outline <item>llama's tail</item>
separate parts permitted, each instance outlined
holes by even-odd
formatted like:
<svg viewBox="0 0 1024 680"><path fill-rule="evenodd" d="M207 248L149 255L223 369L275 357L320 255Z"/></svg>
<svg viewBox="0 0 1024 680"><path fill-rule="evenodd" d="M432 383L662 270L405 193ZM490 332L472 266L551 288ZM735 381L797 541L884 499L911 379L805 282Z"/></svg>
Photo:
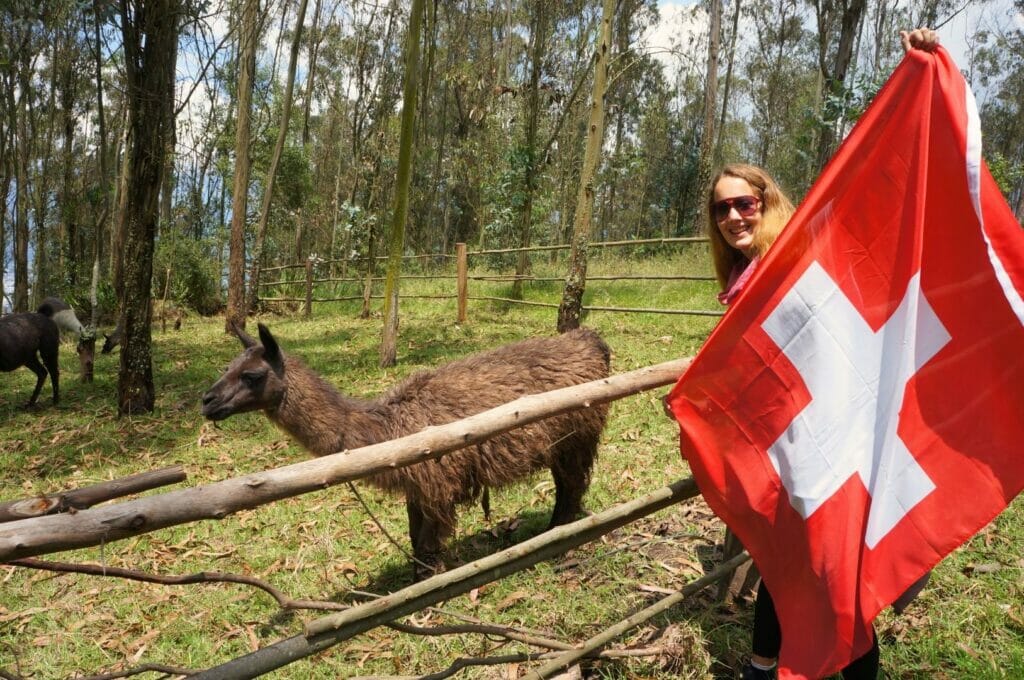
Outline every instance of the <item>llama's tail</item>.
<svg viewBox="0 0 1024 680"><path fill-rule="evenodd" d="M35 310L39 313L51 319L56 323L58 327L69 332L73 332L81 336L85 330L81 323L77 318L72 308L61 300L56 298L48 298Z"/></svg>

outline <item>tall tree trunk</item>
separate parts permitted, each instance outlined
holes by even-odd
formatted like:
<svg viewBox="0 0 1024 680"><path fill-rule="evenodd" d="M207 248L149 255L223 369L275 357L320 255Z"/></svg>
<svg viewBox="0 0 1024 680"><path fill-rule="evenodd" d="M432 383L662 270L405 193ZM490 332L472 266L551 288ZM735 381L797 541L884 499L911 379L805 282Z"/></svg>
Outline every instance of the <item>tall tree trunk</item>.
<svg viewBox="0 0 1024 680"><path fill-rule="evenodd" d="M616 0L603 0L601 32L595 60L595 71L585 150L574 221L569 267L558 312L557 328L560 333L579 327L582 310L582 300L586 285L587 251L590 235L594 196L593 183L600 157L604 133L605 110L604 99L607 86L608 66L611 55L612 31Z"/></svg>
<svg viewBox="0 0 1024 680"><path fill-rule="evenodd" d="M718 164L722 162L721 141L726 122L735 56L738 33L738 23L740 15L742 0L733 0L734 4L732 24L722 98L722 103L716 136L715 149L713 164Z"/></svg>
<svg viewBox="0 0 1024 680"><path fill-rule="evenodd" d="M715 130L715 116L717 109L718 77L718 63L721 32L721 19L722 9L721 0L710 0L709 7L710 20L709 26L703 125L697 177L698 197L705 186L710 182L714 152ZM693 231L698 230L701 224L702 201L696 199L692 216Z"/></svg>
<svg viewBox="0 0 1024 680"><path fill-rule="evenodd" d="M525 167L521 169L523 173L522 191L523 195L519 218L519 247L525 249L529 247L531 238L533 201L536 187L536 174L539 164L537 142L540 108L540 86L541 72L545 53L547 24L549 8L546 0L537 0L533 5L533 13L531 31L531 72L529 86L527 109L527 123L522 151L525 158ZM529 254L523 249L518 256L511 297L521 300L523 287L522 277L527 274L529 267Z"/></svg>
<svg viewBox="0 0 1024 680"><path fill-rule="evenodd" d="M30 96L26 77L21 84L22 90L17 109L18 141L18 159L16 171L16 201L14 235L14 287L13 312L28 312L28 248L29 234L28 219L30 199L29 183L29 167L31 160L31 147L28 121L27 100Z"/></svg>
<svg viewBox="0 0 1024 680"><path fill-rule="evenodd" d="M244 329L246 320L245 297L245 231L251 160L250 156L251 112L256 60L259 0L245 0L242 12L238 64L238 101L236 126L234 178L228 264L228 292L225 331L230 333L234 324ZM256 286L258 282L252 281L251 285Z"/></svg>
<svg viewBox="0 0 1024 680"><path fill-rule="evenodd" d="M121 416L151 412L155 403L151 353L151 288L154 242L158 217L161 173L169 136L167 107L174 108L173 100L168 100L169 82L173 80L180 16L179 0L145 0L144 11L142 1L120 0L121 20L125 54L128 105L132 110L133 141L130 150L132 158L125 223L124 262L120 325L123 331L118 388L118 411Z"/></svg>
<svg viewBox="0 0 1024 680"><path fill-rule="evenodd" d="M168 120L165 124L168 134L164 159L164 163L161 173L161 194L158 227L158 233L162 233L171 225L172 217L173 193L176 185L175 170L176 129L175 120L175 108L176 86L175 78L170 80L166 96L169 102L167 109ZM176 70L177 49L173 58L174 63L168 67Z"/></svg>
<svg viewBox="0 0 1024 680"><path fill-rule="evenodd" d="M252 260L247 310L254 313L258 297L258 286L261 265L274 189L276 173L287 137L293 100L293 91L298 57L303 31L303 26L308 0L300 0L291 49L280 124L275 145L267 173Z"/></svg>
<svg viewBox="0 0 1024 680"><path fill-rule="evenodd" d="M4 206L8 205L10 187L14 172L14 163L10 153L13 143L13 116L11 111L4 111L7 129L0 128L0 170L0 200ZM0 210L0 315L5 309L6 256L7 232L6 221L8 210ZM5 109L7 98L3 96Z"/></svg>
<svg viewBox="0 0 1024 680"><path fill-rule="evenodd" d="M111 277L115 294L118 300L122 299L123 285L124 246L129 178L132 172L132 155L129 151L133 145L132 120L133 115L130 107L124 106L123 133L118 136L119 141L121 164L115 192L116 212L111 235L110 261Z"/></svg>
<svg viewBox="0 0 1024 680"><path fill-rule="evenodd" d="M409 188L412 172L414 145L414 131L419 74L420 38L424 6L424 0L412 0L405 50L405 68L399 152L394 202L391 225L384 295L384 317L379 366L384 367L393 366L396 362L399 315L399 279L407 213Z"/></svg>
<svg viewBox="0 0 1024 680"><path fill-rule="evenodd" d="M847 72L851 62L854 44L864 12L866 0L843 0L840 21L840 32L838 46L832 64L828 63L826 52L827 18L831 3L826 3L828 8L823 8L819 0L816 2L820 35L819 40L819 65L824 81L824 93L836 97L842 96ZM817 168L819 172L827 163L837 144L835 124L827 124L822 130L817 151Z"/></svg>
<svg viewBox="0 0 1024 680"><path fill-rule="evenodd" d="M314 87L319 49L322 39L319 23L321 18L322 0L315 0L314 14L309 35L311 44L309 48L310 54L307 69L307 74L304 103L302 134L302 143L304 147L308 147L310 143L310 122L311 105L314 93Z"/></svg>
<svg viewBox="0 0 1024 680"><path fill-rule="evenodd" d="M111 169L106 146L106 116L103 104L103 66L102 37L99 26L99 0L93 0L92 9L93 29L95 33L95 41L92 46L92 55L96 81L96 131L99 138L96 146L99 157L99 216L93 237L92 266L94 280L98 277L99 263L102 259L104 236L111 217ZM95 329L98 312L95 303L96 294L93 294L91 325ZM93 289L97 283L93 281Z"/></svg>
<svg viewBox="0 0 1024 680"><path fill-rule="evenodd" d="M66 55L61 66L61 118L63 135L61 188L58 202L60 222L62 226L63 238L59 240L59 247L62 254L66 254L66 259L59 256L60 268L67 277L67 284L73 288L77 285L78 263L78 212L75 205L73 184L74 178L74 136L75 130L74 107L76 88L76 80L75 69L70 55Z"/></svg>

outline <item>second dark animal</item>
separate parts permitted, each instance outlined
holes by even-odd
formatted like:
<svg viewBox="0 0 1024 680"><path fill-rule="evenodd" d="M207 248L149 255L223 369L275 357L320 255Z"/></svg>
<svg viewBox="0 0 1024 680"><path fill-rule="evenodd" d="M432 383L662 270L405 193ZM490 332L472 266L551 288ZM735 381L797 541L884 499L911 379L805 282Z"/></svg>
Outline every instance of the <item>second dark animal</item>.
<svg viewBox="0 0 1024 680"><path fill-rule="evenodd" d="M243 331L237 331L245 349L203 397L202 414L216 422L238 413L259 410L316 456L376 444L464 418L524 396L604 378L609 374L609 348L595 332L583 328L555 337L524 340L449 363L435 370L415 373L375 400L363 401L345 396L295 358L282 352L268 328L259 324L259 343ZM428 576L441 565L439 554L456 525L456 504L473 502L487 487L499 487L524 478L538 470L549 468L554 476L556 496L550 527L574 521L581 511L608 406L597 405L530 424L442 457L372 475L366 481L386 490L405 494L416 579Z"/></svg>
<svg viewBox="0 0 1024 680"><path fill-rule="evenodd" d="M58 360L59 332L58 327L47 314L35 312L11 314L0 318L0 371L9 372L23 366L27 367L37 375L37 382L33 392L26 406L31 407L35 405L48 373L51 381L54 406L59 402L59 364Z"/></svg>

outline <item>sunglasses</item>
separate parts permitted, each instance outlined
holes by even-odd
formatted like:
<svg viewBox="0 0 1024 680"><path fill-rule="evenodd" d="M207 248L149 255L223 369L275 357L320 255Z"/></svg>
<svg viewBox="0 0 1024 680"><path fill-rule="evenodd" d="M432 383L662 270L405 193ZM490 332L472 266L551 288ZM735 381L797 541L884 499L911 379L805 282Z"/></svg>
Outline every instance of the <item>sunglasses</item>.
<svg viewBox="0 0 1024 680"><path fill-rule="evenodd" d="M760 208L761 204L761 200L755 196L745 195L721 200L717 201L712 204L712 211L716 221L724 221L728 216L734 207L740 216L746 218L753 216Z"/></svg>

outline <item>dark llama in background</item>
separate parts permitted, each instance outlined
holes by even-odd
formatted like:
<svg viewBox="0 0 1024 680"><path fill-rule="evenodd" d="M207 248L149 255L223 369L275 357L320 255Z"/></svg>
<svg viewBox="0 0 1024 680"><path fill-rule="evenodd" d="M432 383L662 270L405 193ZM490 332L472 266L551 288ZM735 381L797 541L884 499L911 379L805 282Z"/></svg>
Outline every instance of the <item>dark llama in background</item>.
<svg viewBox="0 0 1024 680"><path fill-rule="evenodd" d="M245 349L203 397L202 413L215 422L235 414L259 410L315 455L325 455L387 441L464 418L524 396L605 378L609 373L610 349L594 331L582 328L551 338L528 339L455 361L433 370L415 373L375 400L362 401L344 395L294 357L283 353L268 329L260 323L258 342L239 329L235 329ZM456 526L456 505L472 502L487 488L503 486L548 467L554 476L556 496L550 527L571 522L580 514L608 407L598 405L545 419L498 435L486 441L431 460L374 474L366 481L385 490L405 494L416 579L431 575L441 565L439 554Z"/></svg>
<svg viewBox="0 0 1024 680"><path fill-rule="evenodd" d="M0 371L9 372L23 366L33 371L37 377L36 386L26 406L31 408L36 402L49 372L52 389L54 406L59 402L59 364L58 360L59 332L57 325L50 317L51 309L41 306L41 312L17 313L0 317Z"/></svg>
<svg viewBox="0 0 1024 680"><path fill-rule="evenodd" d="M118 324L110 335L103 333L104 339L104 343L101 349L101 354L108 354L112 352L112 350L120 344L122 338L123 332L120 322Z"/></svg>

